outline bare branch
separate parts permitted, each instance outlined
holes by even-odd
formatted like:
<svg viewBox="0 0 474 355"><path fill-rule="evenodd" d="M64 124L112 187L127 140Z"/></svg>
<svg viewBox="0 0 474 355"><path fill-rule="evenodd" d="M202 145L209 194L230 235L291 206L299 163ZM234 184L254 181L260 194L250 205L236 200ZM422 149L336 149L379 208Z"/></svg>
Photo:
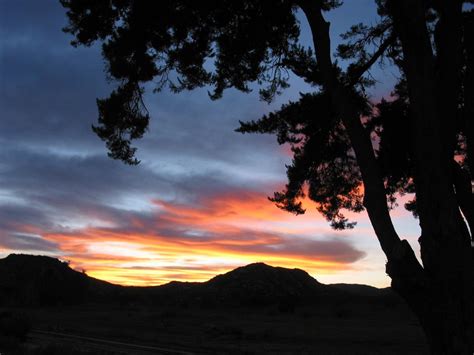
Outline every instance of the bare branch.
<svg viewBox="0 0 474 355"><path fill-rule="evenodd" d="M351 86L355 85L360 79L365 72L370 69L373 64L381 57L390 45L394 43L396 37L393 33L384 41L382 43L369 60L359 65L352 69L349 75L348 85Z"/></svg>

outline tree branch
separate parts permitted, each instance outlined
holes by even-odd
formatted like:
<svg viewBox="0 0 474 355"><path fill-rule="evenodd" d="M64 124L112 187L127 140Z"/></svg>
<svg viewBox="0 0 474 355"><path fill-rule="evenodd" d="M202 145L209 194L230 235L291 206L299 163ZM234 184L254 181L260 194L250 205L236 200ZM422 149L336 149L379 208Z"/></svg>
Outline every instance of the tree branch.
<svg viewBox="0 0 474 355"><path fill-rule="evenodd" d="M359 65L352 69L349 75L348 86L352 86L356 84L364 73L381 57L389 46L395 41L396 37L393 33L383 42L368 61Z"/></svg>
<svg viewBox="0 0 474 355"><path fill-rule="evenodd" d="M298 3L305 14L308 20L313 37L313 43L316 55L319 71L324 82L324 86L326 90L331 91L336 83L336 78L333 71L333 66L330 54L330 43L329 28L330 24L326 21L322 15L322 2L320 1L300 0Z"/></svg>
<svg viewBox="0 0 474 355"><path fill-rule="evenodd" d="M391 220L387 204L386 193L381 173L377 163L369 133L361 123L359 113L352 100L351 88L342 85L337 78L337 74L333 67L330 57L329 25L322 16L320 3L310 2L301 0L302 8L308 19L312 32L318 65L323 79L323 87L331 95L332 105L342 120L350 139L362 177L364 189L364 205L380 245L388 260L386 267L386 272L392 279L392 287L407 300L413 310L422 313L426 311L426 303L422 295L426 284L424 270L415 255L412 248L406 240L400 240Z"/></svg>
<svg viewBox="0 0 474 355"><path fill-rule="evenodd" d="M395 230L389 214L383 182L376 160L369 134L360 122L359 113L352 103L351 96L347 90L338 80L331 61L330 52L329 24L322 15L321 2L302 0L298 3L308 19L312 32L318 67L323 80L323 87L331 96L333 106L337 111L343 122L349 135L361 173L364 186L364 204L381 246L389 261L394 257L394 251L400 243L400 239Z"/></svg>

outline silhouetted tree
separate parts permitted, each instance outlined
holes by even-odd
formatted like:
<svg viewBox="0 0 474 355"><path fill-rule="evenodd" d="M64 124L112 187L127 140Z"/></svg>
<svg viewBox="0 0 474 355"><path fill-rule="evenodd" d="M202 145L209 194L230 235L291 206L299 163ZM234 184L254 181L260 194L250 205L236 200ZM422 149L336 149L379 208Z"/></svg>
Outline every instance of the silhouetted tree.
<svg viewBox="0 0 474 355"><path fill-rule="evenodd" d="M392 281L392 288L405 298L419 318L434 353L471 354L473 331L472 305L473 295L473 268L471 238L474 214L471 184L474 176L473 109L473 11L463 11L463 5L473 1L451 0L376 0L380 21L373 25L356 24L342 37L347 41L337 49L337 56L352 63L344 71L332 58L328 23L323 13L341 5L339 0L214 0L202 1L180 0L141 1L125 0L61 0L70 20L66 31L76 36L73 45L90 45L96 41L101 42L109 76L119 83L108 99L98 99L99 123L93 130L107 143L110 156L130 164L138 164L131 141L141 137L147 129L149 116L142 99L145 83L154 81L158 91L167 86L176 92L207 86L211 87L210 97L217 100L230 86L247 93L254 82L261 85L261 99L268 101L288 86L288 70L315 87L313 92L256 121L241 123L240 132L276 133L279 144L289 143L294 155L292 164L288 168L288 183L283 191L275 193L272 199L280 208L298 214L305 212L300 201L306 195L317 203L317 208L337 230L355 226L341 213L344 209L357 212L366 210L387 260L386 270ZM405 206L419 217L422 234L420 238L422 266L406 240L401 239L393 226L389 211L395 202L395 195L416 192L416 198ZM393 100L372 105L365 94L365 88L373 84L367 73L371 66L384 58L400 68L402 76L395 90ZM299 10L309 21L314 48L303 47L298 41L300 27L296 17Z"/></svg>

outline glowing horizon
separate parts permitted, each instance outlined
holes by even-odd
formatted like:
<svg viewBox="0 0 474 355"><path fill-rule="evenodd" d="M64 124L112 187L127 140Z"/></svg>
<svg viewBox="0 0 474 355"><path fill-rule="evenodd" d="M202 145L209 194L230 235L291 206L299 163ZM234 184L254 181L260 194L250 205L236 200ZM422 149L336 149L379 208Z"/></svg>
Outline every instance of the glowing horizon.
<svg viewBox="0 0 474 355"><path fill-rule="evenodd" d="M363 224L354 231L331 231L323 217L314 212L314 203L304 200L308 213L301 216L295 216L277 208L263 194L241 189L212 196L207 195L199 201L188 203L175 203L150 199L146 214L125 214L119 217L105 214L94 219L94 224L75 228L65 227L63 231L49 232L30 226L17 227L23 235L41 239L57 247L57 252L53 255L69 260L71 266L77 270L85 270L89 276L117 284L141 286L159 285L172 281L205 281L218 274L255 262L262 262L274 266L303 269L321 282L329 283L340 282L368 283L380 287L388 286L388 278L375 278L372 271L366 270L368 253L354 246L355 238L367 240L374 237L370 227ZM350 213L351 218L358 217Z"/></svg>

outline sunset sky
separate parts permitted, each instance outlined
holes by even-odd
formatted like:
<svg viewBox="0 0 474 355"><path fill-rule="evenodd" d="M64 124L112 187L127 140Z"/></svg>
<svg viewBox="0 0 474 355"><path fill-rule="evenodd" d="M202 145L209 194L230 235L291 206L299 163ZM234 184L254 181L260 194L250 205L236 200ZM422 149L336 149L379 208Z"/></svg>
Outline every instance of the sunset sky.
<svg viewBox="0 0 474 355"><path fill-rule="evenodd" d="M292 78L292 86L271 105L258 100L258 90L248 95L229 89L221 100L210 101L206 88L177 95L166 92L146 95L146 104L152 117L150 129L143 140L137 142L140 165L131 167L107 158L105 146L90 129L97 119L96 98L107 96L113 86L107 83L99 47L75 49L69 45L71 37L60 30L66 25L65 13L57 0L0 1L0 258L12 253L44 254L70 260L73 267L95 277L117 283L141 285L161 284L173 280L204 281L215 275L252 262L265 262L272 265L303 269L323 283L364 283L381 287L389 285L389 279L385 274L385 259L365 213L351 217L359 222L354 230L336 232L307 202L308 212L302 216L294 216L278 209L266 198L283 187L286 181L285 165L291 161L288 147L278 145L274 136L244 135L234 132L239 120L256 119L310 89L298 80ZM374 22L376 18L373 0L347 0L343 7L328 14L333 40L337 42L340 34L357 22ZM417 251L418 223L403 208L391 211L397 230ZM372 73L379 82L371 94L374 102L389 94L398 74L394 67L374 68ZM309 45L311 39L301 16L302 24L301 41Z"/></svg>

